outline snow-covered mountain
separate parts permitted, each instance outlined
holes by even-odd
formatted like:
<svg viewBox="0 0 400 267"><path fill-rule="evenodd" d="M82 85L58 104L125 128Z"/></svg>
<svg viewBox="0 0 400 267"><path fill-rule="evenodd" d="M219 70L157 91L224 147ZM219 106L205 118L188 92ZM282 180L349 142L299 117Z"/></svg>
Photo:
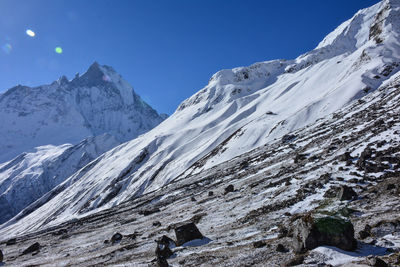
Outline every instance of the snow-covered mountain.
<svg viewBox="0 0 400 267"><path fill-rule="evenodd" d="M77 75L70 81L64 76L51 84L32 88L20 85L12 88L0 95L0 163L10 160L21 153L31 151L35 147L52 144L56 146L68 143L75 144L90 136L97 136L106 133L113 135L120 142L130 140L158 125L165 117L161 116L140 98L128 83L109 66L102 66L95 62L89 68L82 76Z"/></svg>
<svg viewBox="0 0 400 267"><path fill-rule="evenodd" d="M3 233L12 234L35 230L114 206L124 201L158 189L177 179L181 179L189 175L198 174L217 165L309 124L333 112L374 91L391 78L399 70L400 62L400 4L398 0L385 0L369 8L361 10L352 18L341 25L324 39L315 49L293 60L279 60L257 63L250 66L221 71L212 76L207 86L181 104L173 115L149 132L134 139L107 152L91 163L89 169L84 168L72 175L64 182L29 207L32 213L22 211L17 218L3 225Z"/></svg>
<svg viewBox="0 0 400 267"><path fill-rule="evenodd" d="M117 146L119 143L114 137L108 134L104 134L96 137L89 137L76 145L66 144L58 146L47 145L35 148L36 152L24 153L15 158L11 161L0 164L0 223L4 223L30 204L51 190L73 174L103 153Z"/></svg>

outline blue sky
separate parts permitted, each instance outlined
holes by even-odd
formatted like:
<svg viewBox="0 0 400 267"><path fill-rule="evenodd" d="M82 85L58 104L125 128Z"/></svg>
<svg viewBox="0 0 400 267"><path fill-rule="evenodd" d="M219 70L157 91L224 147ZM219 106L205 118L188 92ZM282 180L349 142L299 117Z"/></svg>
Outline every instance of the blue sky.
<svg viewBox="0 0 400 267"><path fill-rule="evenodd" d="M65 74L70 80L77 72L82 73L95 61L111 66L125 78L142 98L159 112L171 114L181 102L205 86L212 74L222 69L248 65L256 62L280 58L291 59L312 49L330 32L360 9L375 4L378 0L239 0L81 0L0 0L0 92L19 84L34 86L50 83ZM34 38L26 34L26 29L31 29L37 34ZM63 51L60 55L54 51L55 47L61 47Z"/></svg>

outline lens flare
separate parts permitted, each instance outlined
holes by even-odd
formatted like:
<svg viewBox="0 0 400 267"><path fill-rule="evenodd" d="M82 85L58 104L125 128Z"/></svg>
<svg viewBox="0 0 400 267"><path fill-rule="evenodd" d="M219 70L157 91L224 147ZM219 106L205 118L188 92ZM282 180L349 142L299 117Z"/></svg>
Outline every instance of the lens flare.
<svg viewBox="0 0 400 267"><path fill-rule="evenodd" d="M26 32L27 35L31 37L35 37L36 33L35 35L35 32L30 29L27 29Z"/></svg>
<svg viewBox="0 0 400 267"><path fill-rule="evenodd" d="M7 54L10 54L12 50L12 46L9 44L4 44L2 47L3 51Z"/></svg>
<svg viewBox="0 0 400 267"><path fill-rule="evenodd" d="M56 47L55 50L56 53L61 54L63 51L64 50L60 47Z"/></svg>

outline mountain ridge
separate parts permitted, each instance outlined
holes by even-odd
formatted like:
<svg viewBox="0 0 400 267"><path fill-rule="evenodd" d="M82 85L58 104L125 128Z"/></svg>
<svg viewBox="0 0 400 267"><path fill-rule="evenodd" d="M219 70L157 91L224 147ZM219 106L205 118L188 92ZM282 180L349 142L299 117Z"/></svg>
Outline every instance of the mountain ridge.
<svg viewBox="0 0 400 267"><path fill-rule="evenodd" d="M68 187L57 193L55 197L9 229L13 231L35 230L48 225L55 225L71 218L76 218L118 205L123 202L160 189L175 180L198 174L253 149L278 139L284 135L318 120L373 92L400 70L396 55L400 52L398 39L391 37L399 34L390 32L397 28L396 15L399 10L397 2L386 0L359 12L325 40L324 44L294 60L279 60L256 63L248 67L241 67L230 70L223 70L214 74L207 86L181 104L173 115L149 132L104 154L93 163L90 170L81 176L76 174L67 179ZM388 11L379 35L383 42L377 43L374 38L370 39L369 34L376 23L376 17ZM349 33L344 39L342 33Z"/></svg>
<svg viewBox="0 0 400 267"><path fill-rule="evenodd" d="M8 90L0 96L0 122L5 126L0 129L0 135L4 137L0 142L0 148L3 153L0 157L0 162L4 162L21 153L32 149L37 146L50 144L59 145L67 143L76 144L85 138L108 133L113 135L121 142L127 141L149 130L164 120L165 116L161 116L138 96L127 82L110 67L102 66L95 61L84 74L75 76L70 82L65 76L48 85L38 86L33 88L19 85Z"/></svg>

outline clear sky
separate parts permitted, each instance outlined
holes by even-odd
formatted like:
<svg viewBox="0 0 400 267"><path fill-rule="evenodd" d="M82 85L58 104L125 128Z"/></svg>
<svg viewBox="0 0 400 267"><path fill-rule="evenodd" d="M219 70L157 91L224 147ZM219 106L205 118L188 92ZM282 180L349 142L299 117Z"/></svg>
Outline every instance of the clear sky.
<svg viewBox="0 0 400 267"><path fill-rule="evenodd" d="M314 48L324 37L341 23L352 17L357 10L376 4L379 0L175 0L14 0L0 0L0 92L19 84L34 86L50 83L64 74L71 80L77 72L83 73L93 61L111 66L129 82L143 99L159 112L172 114L179 104L206 85L211 75L221 69L250 65L256 62L280 58L291 59ZM29 36L26 32L29 28L35 33L34 37Z"/></svg>

